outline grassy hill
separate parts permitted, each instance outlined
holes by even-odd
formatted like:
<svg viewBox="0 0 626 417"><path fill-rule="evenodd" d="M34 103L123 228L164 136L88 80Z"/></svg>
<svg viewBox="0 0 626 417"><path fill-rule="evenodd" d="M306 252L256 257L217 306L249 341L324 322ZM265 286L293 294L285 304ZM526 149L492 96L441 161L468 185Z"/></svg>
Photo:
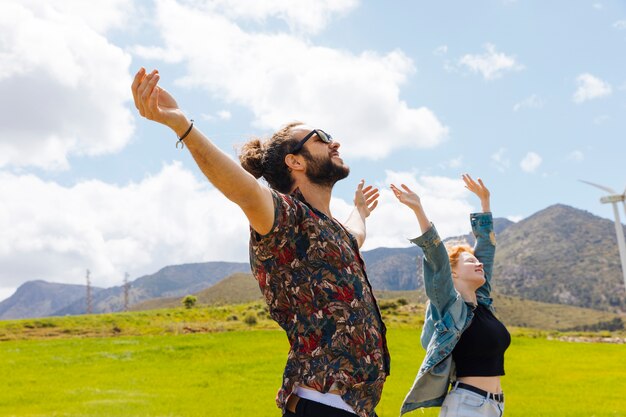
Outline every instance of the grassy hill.
<svg viewBox="0 0 626 417"><path fill-rule="evenodd" d="M499 316L504 323L510 326L525 327L548 330L563 330L577 328L592 328L603 329L604 324L620 318L616 314L596 310L525 300L516 297L494 294L494 302ZM200 305L209 306L222 306L246 303L257 301L262 303L260 291L256 282L251 274L235 274L228 277L211 287L195 294ZM390 306L395 305L399 307L409 304L415 307L414 311L417 316L417 322L423 318L423 307L426 301L423 291L418 290L412 291L374 291L383 313L395 311ZM181 297L152 300L133 306L132 310L137 311L181 307ZM395 315L390 313L390 319L396 320Z"/></svg>
<svg viewBox="0 0 626 417"><path fill-rule="evenodd" d="M239 304L253 301L260 300L261 296L258 284L251 274L247 273L236 273L225 278L214 285L208 288L193 294L198 298L198 303L204 305L218 305ZM181 306L181 297L169 297L150 300L131 306L130 311L150 310L165 308L173 308Z"/></svg>

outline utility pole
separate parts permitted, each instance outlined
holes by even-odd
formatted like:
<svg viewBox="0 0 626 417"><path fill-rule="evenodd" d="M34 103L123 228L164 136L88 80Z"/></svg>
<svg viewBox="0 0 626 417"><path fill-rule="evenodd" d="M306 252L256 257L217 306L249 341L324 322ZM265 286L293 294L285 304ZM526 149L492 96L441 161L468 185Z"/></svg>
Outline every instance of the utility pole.
<svg viewBox="0 0 626 417"><path fill-rule="evenodd" d="M90 271L88 268L86 271L86 293L87 291L86 298L87 310L87 314L92 314L93 312L93 307L92 290L90 276Z"/></svg>
<svg viewBox="0 0 626 417"><path fill-rule="evenodd" d="M124 311L128 311L129 303L129 296L130 284L128 280L129 276L130 275L126 272L125 274L123 287L124 291Z"/></svg>

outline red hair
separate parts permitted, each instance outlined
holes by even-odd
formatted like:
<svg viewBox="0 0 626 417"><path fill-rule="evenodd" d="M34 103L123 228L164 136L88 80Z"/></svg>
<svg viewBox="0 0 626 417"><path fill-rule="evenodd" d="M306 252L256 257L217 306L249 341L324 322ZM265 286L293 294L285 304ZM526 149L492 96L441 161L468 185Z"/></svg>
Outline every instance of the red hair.
<svg viewBox="0 0 626 417"><path fill-rule="evenodd" d="M469 245L465 244L455 245L448 248L448 254L451 268L454 268L458 262L461 253L467 252L473 255L474 253L473 249Z"/></svg>

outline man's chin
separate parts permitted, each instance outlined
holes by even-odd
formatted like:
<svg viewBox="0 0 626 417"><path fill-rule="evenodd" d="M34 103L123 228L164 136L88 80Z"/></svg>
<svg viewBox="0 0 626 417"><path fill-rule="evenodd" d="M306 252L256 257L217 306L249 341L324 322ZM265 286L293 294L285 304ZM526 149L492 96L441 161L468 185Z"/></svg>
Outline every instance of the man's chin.
<svg viewBox="0 0 626 417"><path fill-rule="evenodd" d="M343 159L337 156L332 158L333 162L334 165L340 169L347 171L346 176L349 174L350 170L349 166L344 163Z"/></svg>

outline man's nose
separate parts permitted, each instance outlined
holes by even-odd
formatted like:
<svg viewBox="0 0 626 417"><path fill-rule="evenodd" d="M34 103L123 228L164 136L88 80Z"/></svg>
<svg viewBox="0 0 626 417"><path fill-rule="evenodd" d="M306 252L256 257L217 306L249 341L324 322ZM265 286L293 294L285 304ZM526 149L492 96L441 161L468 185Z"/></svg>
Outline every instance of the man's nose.
<svg viewBox="0 0 626 417"><path fill-rule="evenodd" d="M341 146L340 142L336 141L334 141L330 143L330 147L335 148L333 149L337 149Z"/></svg>

